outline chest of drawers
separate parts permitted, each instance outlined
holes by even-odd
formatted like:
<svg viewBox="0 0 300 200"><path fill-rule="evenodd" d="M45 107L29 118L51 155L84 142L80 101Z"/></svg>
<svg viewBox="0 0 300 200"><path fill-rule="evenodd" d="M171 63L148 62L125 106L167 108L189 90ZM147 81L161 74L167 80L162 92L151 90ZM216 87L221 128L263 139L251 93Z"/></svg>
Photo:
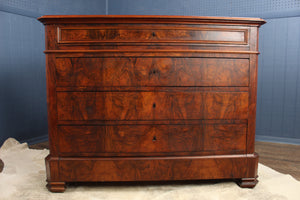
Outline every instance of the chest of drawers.
<svg viewBox="0 0 300 200"><path fill-rule="evenodd" d="M256 100L258 40L258 27L265 21L255 18L182 17L176 16L44 16L38 19L45 24L46 46L47 95L50 153L46 160L48 190L55 192L64 192L66 182L143 181L191 180L210 179L236 179L242 187L254 187L257 181L257 172L258 156L254 151Z"/></svg>

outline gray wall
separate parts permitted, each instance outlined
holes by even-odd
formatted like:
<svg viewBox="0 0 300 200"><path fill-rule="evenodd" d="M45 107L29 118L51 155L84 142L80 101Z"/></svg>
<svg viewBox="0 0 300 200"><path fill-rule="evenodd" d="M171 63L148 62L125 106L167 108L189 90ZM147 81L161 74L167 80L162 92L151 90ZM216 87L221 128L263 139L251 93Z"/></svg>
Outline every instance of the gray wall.
<svg viewBox="0 0 300 200"><path fill-rule="evenodd" d="M288 18L267 19L268 23L261 27L260 36L260 48L261 54L259 58L258 79L257 115L257 125L256 129L257 139L272 141L283 141L291 143L296 143L300 144L300 17L290 17Z"/></svg>
<svg viewBox="0 0 300 200"><path fill-rule="evenodd" d="M14 137L20 140L34 138L45 134L47 130L46 98L45 69L45 60L42 52L44 48L43 35L43 28L40 24L36 23L36 19L0 11L0 132L0 144L8 137Z"/></svg>
<svg viewBox="0 0 300 200"><path fill-rule="evenodd" d="M13 137L20 141L25 141L31 143L43 141L47 139L47 114L46 91L45 63L44 46L44 26L35 18L47 14L105 14L106 9L105 5L105 1L97 0L89 0L88 3L84 0L66 0L62 1L56 0L47 1L43 0L0 0L0 145L9 137Z"/></svg>
<svg viewBox="0 0 300 200"><path fill-rule="evenodd" d="M206 0L138 0L43 0L0 0L0 127L0 144L9 137L13 137L21 141L32 143L47 140L47 122L45 73L44 44L44 35L43 26L35 18L42 15L51 14L122 14L155 15L228 16L261 17L266 19L268 23L263 26L260 31L260 49L258 83L257 116L257 139L261 140L287 142L300 144L300 51L300 0L294 0Z"/></svg>

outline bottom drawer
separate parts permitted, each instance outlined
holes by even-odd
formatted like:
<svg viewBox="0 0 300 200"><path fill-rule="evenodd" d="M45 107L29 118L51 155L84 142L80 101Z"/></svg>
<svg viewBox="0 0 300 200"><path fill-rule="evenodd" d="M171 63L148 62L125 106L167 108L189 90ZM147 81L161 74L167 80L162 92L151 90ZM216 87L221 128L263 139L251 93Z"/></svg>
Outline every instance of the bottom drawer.
<svg viewBox="0 0 300 200"><path fill-rule="evenodd" d="M258 157L255 155L249 155L213 156L168 157L148 157L106 158L97 158L93 157L85 158L72 157L60 158L59 162L59 181L73 182L110 181L152 181L175 180L190 180L213 179L232 179L237 178L256 177L256 173Z"/></svg>
<svg viewBox="0 0 300 200"><path fill-rule="evenodd" d="M123 125L89 126L58 126L59 141L58 142L60 155L73 156L116 156L137 155L141 156L166 155L194 154L203 155L207 154L211 155L216 154L238 154L246 152L246 124L192 124L188 125Z"/></svg>

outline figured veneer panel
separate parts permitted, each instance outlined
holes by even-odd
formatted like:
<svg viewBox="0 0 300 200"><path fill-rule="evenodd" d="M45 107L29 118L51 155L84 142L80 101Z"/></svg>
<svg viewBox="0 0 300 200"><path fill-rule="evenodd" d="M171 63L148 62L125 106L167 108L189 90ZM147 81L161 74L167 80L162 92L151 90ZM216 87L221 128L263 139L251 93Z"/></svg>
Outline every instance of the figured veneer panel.
<svg viewBox="0 0 300 200"><path fill-rule="evenodd" d="M208 152L211 154L216 154L220 151L230 154L239 153L245 153L246 149L246 124L201 124L171 125L126 125L104 126L59 126L58 131L60 138L58 145L62 155L77 155L81 153L85 155L104 155L108 156L115 155L110 153L130 153L134 153L140 155L144 153L165 153L163 154L182 152ZM89 145L84 145L87 141Z"/></svg>
<svg viewBox="0 0 300 200"><path fill-rule="evenodd" d="M58 126L58 133L60 136L60 140L58 141L58 145L60 152L60 153L73 152L103 152L105 149L105 126ZM90 145L86 145L87 142Z"/></svg>
<svg viewBox="0 0 300 200"><path fill-rule="evenodd" d="M182 180L217 179L247 177L247 167L240 167L243 166L247 166L247 157L243 155L232 155L230 156L208 156L199 157L195 156L185 157L147 157L107 158L95 158L91 157L87 158L63 158L59 161L60 171L60 179L67 182L78 181L148 181L171 180Z"/></svg>
<svg viewBox="0 0 300 200"><path fill-rule="evenodd" d="M215 152L222 151L226 151L231 154L232 154L236 153L233 151L237 151L237 153L245 153L246 149L246 139L247 125L245 124L214 124L210 125L204 125L203 139L203 151L210 151Z"/></svg>
<svg viewBox="0 0 300 200"><path fill-rule="evenodd" d="M248 29L227 29L199 28L195 27L191 28L168 27L168 29L165 27L157 28L159 27L155 27L133 26L129 25L126 27L79 27L64 27L58 28L58 43L75 43L77 44L89 42L90 43L103 42L107 43L126 42L172 42L209 43L218 43L243 44L247 44L248 40Z"/></svg>
<svg viewBox="0 0 300 200"><path fill-rule="evenodd" d="M57 92L57 98L58 120L165 120L188 119L248 119L248 92Z"/></svg>
<svg viewBox="0 0 300 200"><path fill-rule="evenodd" d="M248 86L249 80L249 59L214 58L179 58L161 57L157 58L137 57L114 57L92 58L78 58L66 57L56 59L56 72L57 86L137 86L223 86Z"/></svg>

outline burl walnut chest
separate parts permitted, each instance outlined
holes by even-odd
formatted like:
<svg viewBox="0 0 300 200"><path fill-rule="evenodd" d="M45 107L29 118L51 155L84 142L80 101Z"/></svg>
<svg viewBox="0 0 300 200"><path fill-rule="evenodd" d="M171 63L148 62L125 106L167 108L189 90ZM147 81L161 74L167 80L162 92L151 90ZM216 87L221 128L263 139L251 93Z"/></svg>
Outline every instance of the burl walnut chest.
<svg viewBox="0 0 300 200"><path fill-rule="evenodd" d="M197 17L163 16L106 16L44 16L38 19L45 24L47 89L50 154L46 159L48 189L53 192L64 192L66 182L156 181L177 180L223 179L234 179L243 187L254 187L257 182L257 174L258 156L254 151L256 103L258 40L258 27L266 22L257 18Z"/></svg>

